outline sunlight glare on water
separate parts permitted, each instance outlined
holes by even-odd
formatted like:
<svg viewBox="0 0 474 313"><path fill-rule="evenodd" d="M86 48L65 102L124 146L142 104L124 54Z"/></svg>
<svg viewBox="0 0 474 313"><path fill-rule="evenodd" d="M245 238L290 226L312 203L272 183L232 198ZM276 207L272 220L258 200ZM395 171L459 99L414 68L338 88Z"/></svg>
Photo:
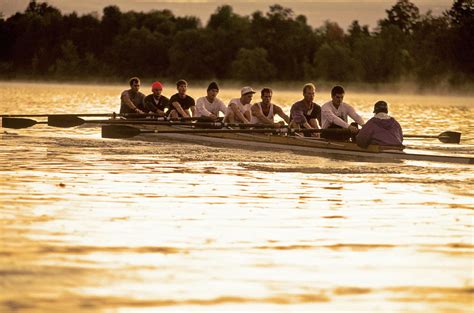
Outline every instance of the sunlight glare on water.
<svg viewBox="0 0 474 313"><path fill-rule="evenodd" d="M100 139L100 129L93 127L59 128L36 125L27 129L2 129L0 145L0 273L0 312L177 312L257 311L282 312L315 311L465 312L473 308L473 223L474 169L472 165L439 164L419 161L393 162L375 162L233 147L207 146L163 139L156 142ZM461 145L446 145L433 140L406 141L410 147L473 155L474 109L472 97L357 93L347 89L346 101L355 106L365 119L371 118L373 102L383 99L390 103L391 114L399 120L406 133L437 134L445 130L462 131ZM5 83L0 88L0 114L69 113L103 113L118 111L118 96L125 86L114 86ZM301 98L301 91L276 91L273 99L288 112L291 104ZM225 102L238 95L239 90L222 88L220 96ZM193 87L188 92L196 98L204 94L205 86ZM316 94L317 103L327 102L329 91ZM163 91L169 97L175 90L170 87Z"/></svg>

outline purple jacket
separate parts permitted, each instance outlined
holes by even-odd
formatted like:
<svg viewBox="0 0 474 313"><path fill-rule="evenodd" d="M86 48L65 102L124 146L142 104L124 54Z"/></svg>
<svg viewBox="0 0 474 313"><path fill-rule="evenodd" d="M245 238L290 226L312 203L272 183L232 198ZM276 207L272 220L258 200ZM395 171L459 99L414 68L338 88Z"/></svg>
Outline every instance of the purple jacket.
<svg viewBox="0 0 474 313"><path fill-rule="evenodd" d="M403 141L403 133L400 124L393 118L386 115L380 115L378 114L368 121L357 134L356 141L358 146L365 148L370 144L374 144L394 146L398 146L402 145Z"/></svg>

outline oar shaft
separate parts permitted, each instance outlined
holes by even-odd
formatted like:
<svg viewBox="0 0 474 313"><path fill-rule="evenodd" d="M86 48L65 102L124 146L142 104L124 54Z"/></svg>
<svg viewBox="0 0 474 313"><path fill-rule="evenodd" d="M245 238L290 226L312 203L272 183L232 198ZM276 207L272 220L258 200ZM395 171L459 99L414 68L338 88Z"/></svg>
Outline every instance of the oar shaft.
<svg viewBox="0 0 474 313"><path fill-rule="evenodd" d="M73 127L82 125L86 123L95 124L107 124L136 125L180 125L202 127L213 128L234 127L251 128L249 127L264 128L270 128L274 125L258 124L244 124L228 123L207 121L205 122L184 121L178 120L167 121L161 118L157 119L144 118L138 119L112 119L102 120L98 119L86 120L80 117L73 115L55 115L53 116L48 116L48 125L56 127ZM6 118L12 120L21 118Z"/></svg>
<svg viewBox="0 0 474 313"><path fill-rule="evenodd" d="M5 117L41 117L58 116L62 116L66 115L71 116L95 117L101 117L117 115L115 116L121 116L121 114L109 113L96 113L98 114L92 113L87 113L85 114L6 114L0 115L0 117L4 118Z"/></svg>
<svg viewBox="0 0 474 313"><path fill-rule="evenodd" d="M403 138L439 138L439 136L429 135L412 135L408 134L403 136L405 137Z"/></svg>
<svg viewBox="0 0 474 313"><path fill-rule="evenodd" d="M169 121L149 119L133 120L125 119L127 120L119 119L115 120L84 120L83 124L84 123L114 124L131 125L175 125L213 127L221 128L226 127L254 128L274 128L274 125L256 123L258 124L231 123L215 122L203 122Z"/></svg>
<svg viewBox="0 0 474 313"><path fill-rule="evenodd" d="M190 133L188 134L199 133L201 134L206 133L276 133L287 133L287 129L230 129L175 129L171 130L142 130L139 132L143 134L146 133L167 134L172 133Z"/></svg>
<svg viewBox="0 0 474 313"><path fill-rule="evenodd" d="M0 115L1 118L14 117L19 117L17 118L26 117L51 117L49 116L57 117L66 116L89 117L104 117L111 116L131 118L139 118L154 117L160 120L167 121L173 120L178 121L192 121L196 120L207 121L211 121L211 119L207 117L187 117L173 118L163 117L156 113L143 113L145 114L137 113L118 113L112 112L114 113L88 113L66 114L61 113L45 114L4 114Z"/></svg>

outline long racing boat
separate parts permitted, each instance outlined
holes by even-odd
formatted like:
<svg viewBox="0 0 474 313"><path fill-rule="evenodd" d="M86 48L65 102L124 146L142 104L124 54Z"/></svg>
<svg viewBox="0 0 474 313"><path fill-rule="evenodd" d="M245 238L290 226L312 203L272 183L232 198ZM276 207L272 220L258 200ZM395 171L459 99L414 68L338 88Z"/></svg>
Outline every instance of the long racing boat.
<svg viewBox="0 0 474 313"><path fill-rule="evenodd" d="M474 164L474 157L469 155L453 155L439 154L432 151L421 151L399 147L372 145L364 149L351 142L339 142L309 137L291 136L282 134L277 131L270 133L266 130L247 132L247 130L237 129L220 130L210 129L191 129L185 126L175 125L160 125L156 126L144 125L139 128L123 125L107 125L102 127L102 137L107 138L119 138L136 137L140 140L156 141L157 137L196 143L225 145L239 147L248 147L260 149L275 149L295 151L318 156L347 156L359 158L366 158L390 161L410 160L436 162L466 164Z"/></svg>
<svg viewBox="0 0 474 313"><path fill-rule="evenodd" d="M2 127L17 129L26 128L39 124L44 124L55 127L73 127L87 125L93 127L102 126L102 138L128 138L137 136L142 140L155 140L158 136L187 142L227 145L242 147L251 147L259 149L279 149L295 151L320 156L345 156L368 159L377 159L391 162L395 161L410 160L466 164L474 164L474 158L470 151L466 154L441 154L434 151L425 151L409 149L402 147L370 145L366 148L360 148L355 143L334 141L301 136L301 132L321 132L348 132L344 129L298 130L283 128L271 128L267 125L259 124L231 124L219 122L213 122L200 118L192 118L173 120L135 118L119 119L113 114L112 119L102 120L85 120L80 117L88 115L70 114L59 114L55 115L38 115L38 117L48 117L47 121L38 121L20 116L2 116ZM405 135L406 138L435 138L444 143L460 143L461 132L444 131L437 136L431 135ZM104 114L91 114L95 116L107 116Z"/></svg>

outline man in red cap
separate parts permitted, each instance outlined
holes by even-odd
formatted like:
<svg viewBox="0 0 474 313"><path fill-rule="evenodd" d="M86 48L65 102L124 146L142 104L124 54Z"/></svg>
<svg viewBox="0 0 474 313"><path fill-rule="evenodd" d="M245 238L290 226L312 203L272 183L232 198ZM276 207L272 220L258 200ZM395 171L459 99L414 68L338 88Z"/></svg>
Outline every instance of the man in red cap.
<svg viewBox="0 0 474 313"><path fill-rule="evenodd" d="M144 102L145 110L148 114L149 112L157 114L159 117L165 116L165 109L168 110L169 108L169 99L161 94L163 89L163 85L158 81L157 81L152 84L151 88L152 94L145 97Z"/></svg>

